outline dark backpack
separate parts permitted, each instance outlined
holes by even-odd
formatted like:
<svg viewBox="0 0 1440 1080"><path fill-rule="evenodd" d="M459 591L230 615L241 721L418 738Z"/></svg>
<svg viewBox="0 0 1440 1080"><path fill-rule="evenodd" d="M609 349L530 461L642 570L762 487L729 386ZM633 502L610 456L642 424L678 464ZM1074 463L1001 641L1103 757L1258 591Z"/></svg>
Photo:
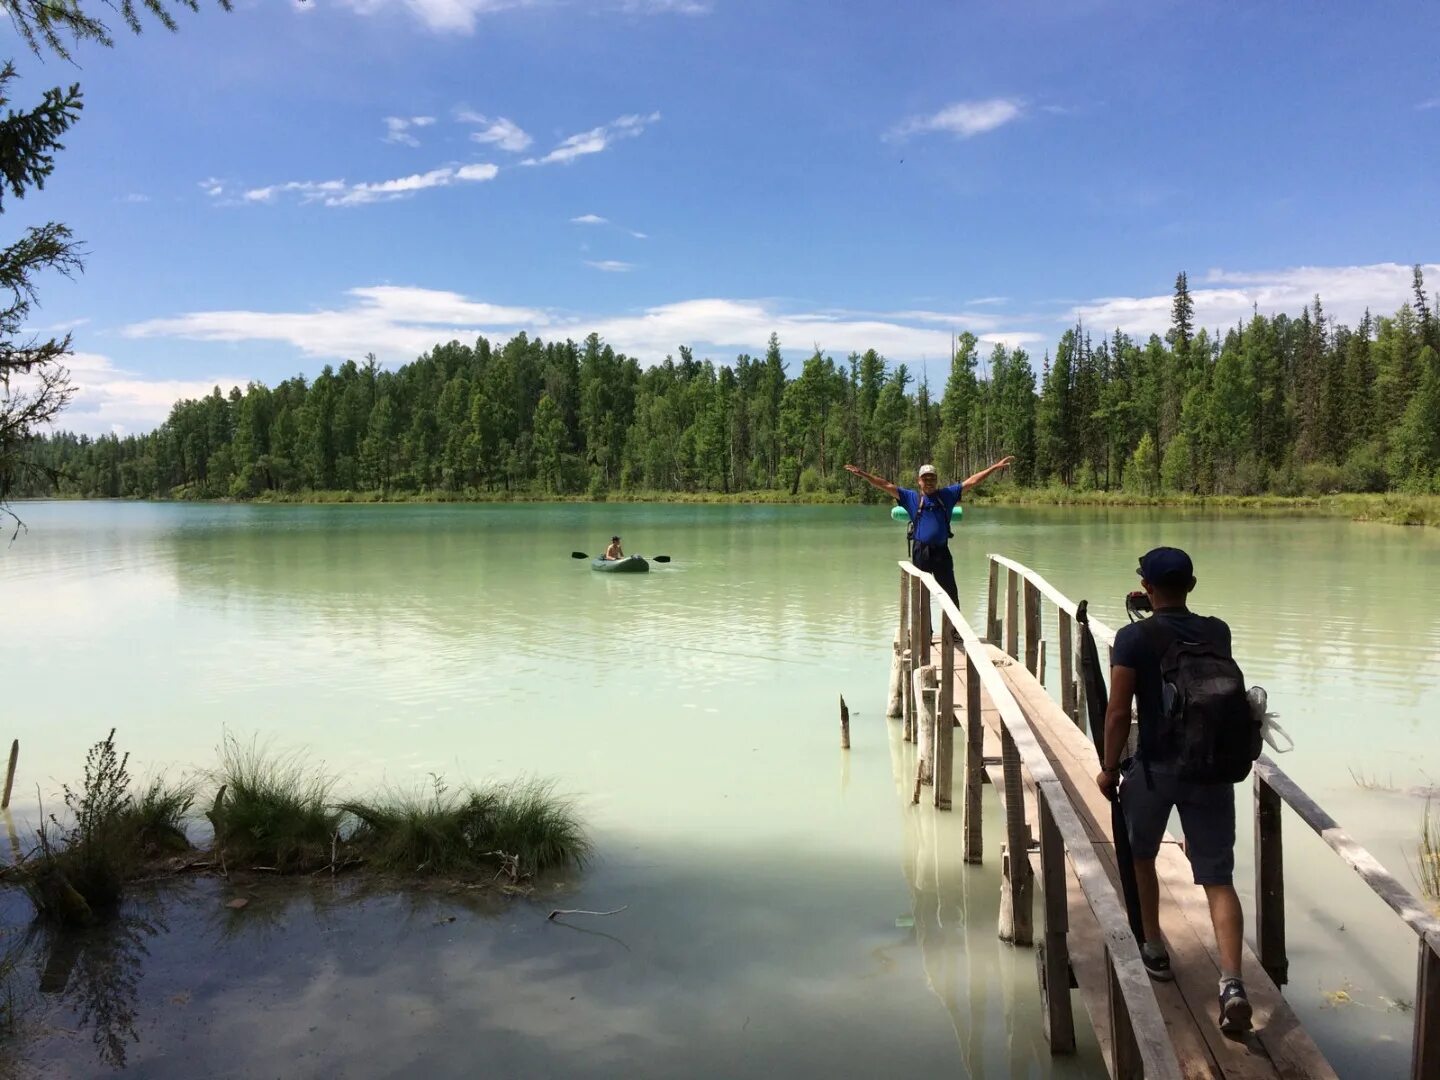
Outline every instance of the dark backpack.
<svg viewBox="0 0 1440 1080"><path fill-rule="evenodd" d="M1212 641L1187 640L1162 620L1151 617L1142 624L1160 661L1162 680L1162 714L1156 733L1159 745L1142 748L1142 757L1174 759L1182 780L1199 783L1237 783L1245 779L1262 749L1261 725L1253 715L1247 696L1243 675L1236 661Z"/></svg>
<svg viewBox="0 0 1440 1080"><path fill-rule="evenodd" d="M933 498L927 504L925 495L918 496L917 504L919 508L917 514L911 516L907 528L907 547L913 554L915 535L920 513L924 513L938 506L940 513L945 514L944 503ZM948 513L945 518L948 539L954 537L953 528L950 523Z"/></svg>

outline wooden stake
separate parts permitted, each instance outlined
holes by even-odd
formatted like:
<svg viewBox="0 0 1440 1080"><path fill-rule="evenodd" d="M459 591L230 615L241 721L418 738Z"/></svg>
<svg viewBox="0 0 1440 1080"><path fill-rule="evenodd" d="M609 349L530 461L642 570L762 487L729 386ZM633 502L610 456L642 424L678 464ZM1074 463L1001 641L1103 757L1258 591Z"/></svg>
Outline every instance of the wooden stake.
<svg viewBox="0 0 1440 1080"><path fill-rule="evenodd" d="M849 711L842 694L840 698L841 749L850 750L850 734Z"/></svg>
<svg viewBox="0 0 1440 1080"><path fill-rule="evenodd" d="M940 676L937 709L934 791L935 807L940 810L950 811L952 802L954 743L954 665L955 653L954 630L947 617L942 611L941 622L941 653Z"/></svg>
<svg viewBox="0 0 1440 1080"><path fill-rule="evenodd" d="M1286 955L1281 800L1258 773L1254 778L1255 884L1256 919L1255 924L1256 950L1262 966L1278 987L1288 982L1288 960Z"/></svg>
<svg viewBox="0 0 1440 1080"><path fill-rule="evenodd" d="M981 863L983 853L981 788L983 777L983 747L982 704L980 679L974 658L966 651L966 703L965 707L966 733L964 806L963 811L964 863Z"/></svg>
<svg viewBox="0 0 1440 1080"><path fill-rule="evenodd" d="M901 659L902 649L900 634L897 630L894 641L888 694L887 717L891 719L899 719L903 714L902 663Z"/></svg>
<svg viewBox="0 0 1440 1080"><path fill-rule="evenodd" d="M0 809L8 809L10 804L13 785L18 759L19 749L19 743L17 739L12 741L12 745L10 753L3 794L3 799L0 799Z"/></svg>

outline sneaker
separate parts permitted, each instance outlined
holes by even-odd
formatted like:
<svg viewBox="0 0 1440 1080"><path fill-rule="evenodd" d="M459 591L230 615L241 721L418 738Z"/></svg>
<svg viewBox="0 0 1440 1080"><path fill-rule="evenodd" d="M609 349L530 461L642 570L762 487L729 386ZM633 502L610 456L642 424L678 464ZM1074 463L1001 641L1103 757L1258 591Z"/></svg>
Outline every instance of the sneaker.
<svg viewBox="0 0 1440 1080"><path fill-rule="evenodd" d="M1174 977L1168 953L1164 951L1152 952L1148 946L1142 946L1141 951L1142 962L1151 978L1157 981L1166 982L1171 981Z"/></svg>
<svg viewBox="0 0 1440 1080"><path fill-rule="evenodd" d="M1251 1029L1252 1009L1243 985L1240 981L1232 979L1226 981L1219 995L1219 1025L1222 1033L1229 1035L1240 1034Z"/></svg>

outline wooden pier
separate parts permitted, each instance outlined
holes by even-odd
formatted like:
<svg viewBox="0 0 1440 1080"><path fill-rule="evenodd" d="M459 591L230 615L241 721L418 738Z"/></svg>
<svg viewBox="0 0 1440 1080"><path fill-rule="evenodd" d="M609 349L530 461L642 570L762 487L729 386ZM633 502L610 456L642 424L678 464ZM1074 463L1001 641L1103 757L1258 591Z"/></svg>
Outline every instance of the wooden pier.
<svg viewBox="0 0 1440 1080"><path fill-rule="evenodd" d="M1414 930L1419 940L1411 1071L1413 1080L1440 1077L1440 921L1263 754L1253 770L1256 910L1246 921L1255 936L1242 955L1246 988L1254 1010L1253 1031L1243 1038L1224 1037L1217 1024L1219 961L1204 891L1194 884L1182 846L1168 835L1156 862L1161 888L1161 924L1176 977L1172 983L1153 982L1145 971L1120 895L1109 807L1093 782L1100 765L1086 722L1083 682L1079 678L1076 605L1037 573L1002 556L990 555L985 635L982 639L929 575L902 561L889 712L917 748L913 802L928 794L939 811L961 802L964 863L982 861L982 785L992 784L1005 814L998 935L1016 946L1034 948L1044 1030L1052 1055L1075 1050L1075 990L1112 1077L1326 1079L1336 1075L1282 996L1287 975L1281 806L1287 805ZM1043 633L1045 608L1058 620L1059 657L1050 672ZM1091 616L1089 624L1098 646L1113 646L1114 633ZM1046 688L1047 675L1058 677L1057 696ZM1037 891L1042 911L1038 932L1034 921Z"/></svg>

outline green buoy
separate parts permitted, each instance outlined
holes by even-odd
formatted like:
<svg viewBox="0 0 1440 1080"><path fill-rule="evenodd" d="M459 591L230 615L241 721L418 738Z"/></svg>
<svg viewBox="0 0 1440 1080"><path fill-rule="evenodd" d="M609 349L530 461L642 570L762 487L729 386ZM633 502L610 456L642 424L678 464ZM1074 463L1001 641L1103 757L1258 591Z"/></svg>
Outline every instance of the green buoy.
<svg viewBox="0 0 1440 1080"><path fill-rule="evenodd" d="M890 515L894 521L901 522L908 521L908 512L901 505L897 505L891 508ZM951 515L952 521L959 521L963 515L963 508L961 504L957 503L954 507Z"/></svg>

